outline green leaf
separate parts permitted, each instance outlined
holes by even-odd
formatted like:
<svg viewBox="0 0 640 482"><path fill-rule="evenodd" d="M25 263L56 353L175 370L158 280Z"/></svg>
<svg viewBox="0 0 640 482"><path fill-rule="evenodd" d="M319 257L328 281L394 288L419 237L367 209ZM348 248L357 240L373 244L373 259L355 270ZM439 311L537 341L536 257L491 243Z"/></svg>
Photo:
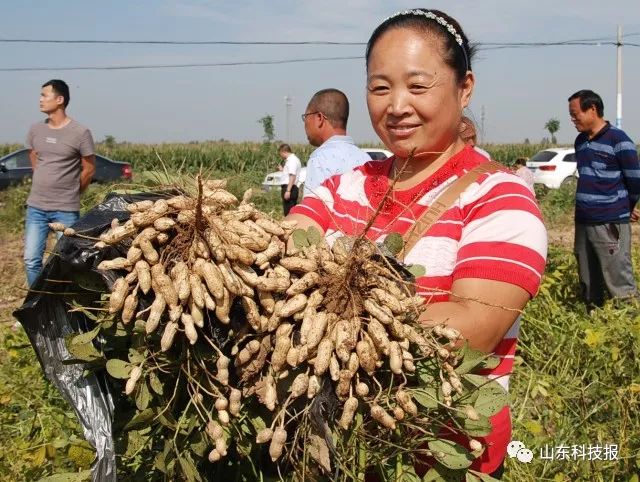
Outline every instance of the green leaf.
<svg viewBox="0 0 640 482"><path fill-rule="evenodd" d="M133 329L133 333L146 335L146 321L141 319L136 319L134 322Z"/></svg>
<svg viewBox="0 0 640 482"><path fill-rule="evenodd" d="M162 452L159 452L154 461L154 467L161 471L161 472L168 475L168 467L170 463L173 459L176 453L172 450L172 446L171 441L165 440L164 448Z"/></svg>
<svg viewBox="0 0 640 482"><path fill-rule="evenodd" d="M137 350L133 348L130 348L129 351L128 355L128 359L130 363L135 365L139 365L145 361L145 355Z"/></svg>
<svg viewBox="0 0 640 482"><path fill-rule="evenodd" d="M402 464L401 464L398 476L396 476L396 480L406 482L421 482L422 478L416 473L414 466L410 463L404 463L404 460Z"/></svg>
<svg viewBox="0 0 640 482"><path fill-rule="evenodd" d="M483 362L482 368L485 369L494 369L500 364L500 360L498 357L494 356L488 356Z"/></svg>
<svg viewBox="0 0 640 482"><path fill-rule="evenodd" d="M383 241L383 245L388 249L392 256L396 256L400 253L404 246L404 241L402 237L399 233L394 232L387 235Z"/></svg>
<svg viewBox="0 0 640 482"><path fill-rule="evenodd" d="M177 427L177 422L170 412L166 411L164 412L159 414L158 417L158 421L164 426L168 428L173 431L175 431Z"/></svg>
<svg viewBox="0 0 640 482"><path fill-rule="evenodd" d="M70 441L66 438L56 438L52 443L53 446L57 449L65 448L65 447L69 445Z"/></svg>
<svg viewBox="0 0 640 482"><path fill-rule="evenodd" d="M490 434L492 430L492 426L488 417L481 415L479 420L472 420L467 418L463 419L459 419L459 421L463 427L465 432L470 436L475 437L479 437L486 436Z"/></svg>
<svg viewBox="0 0 640 482"><path fill-rule="evenodd" d="M323 237L319 230L313 226L309 226L306 231L307 239L310 245L317 245L322 241Z"/></svg>
<svg viewBox="0 0 640 482"><path fill-rule="evenodd" d="M151 423L154 419L155 415L155 411L148 407L145 411L139 412L130 420L126 424L123 428L123 431L133 430L131 429L145 428L151 426Z"/></svg>
<svg viewBox="0 0 640 482"><path fill-rule="evenodd" d="M186 478L188 482L203 481L199 475L196 467L189 453L185 454L187 455L182 456L178 453L178 461L183 474Z"/></svg>
<svg viewBox="0 0 640 482"><path fill-rule="evenodd" d="M83 482L87 481L91 479L91 470L83 470L85 471L78 472L58 473L38 480L38 482Z"/></svg>
<svg viewBox="0 0 640 482"><path fill-rule="evenodd" d="M425 386L433 385L433 381L437 378L440 380L439 376L440 372L440 365L432 358L424 358L426 359L416 361L416 373Z"/></svg>
<svg viewBox="0 0 640 482"><path fill-rule="evenodd" d="M127 441L125 456L130 457L134 455L145 446L149 439L141 434L139 431L132 430L126 433Z"/></svg>
<svg viewBox="0 0 640 482"><path fill-rule="evenodd" d="M251 424L252 424L256 432L258 432L263 429L267 427L267 425L263 418L259 415L255 415L251 416L253 415L249 413L247 415L249 416Z"/></svg>
<svg viewBox="0 0 640 482"><path fill-rule="evenodd" d="M481 480L483 482L499 482L499 479L497 479L492 477L488 474L481 473L476 471L469 471L470 474L472 474L477 477L477 479Z"/></svg>
<svg viewBox="0 0 640 482"><path fill-rule="evenodd" d="M480 415L489 416L495 415L497 413L508 404L508 393L497 382L492 381L479 388L478 397L473 406Z"/></svg>
<svg viewBox="0 0 640 482"><path fill-rule="evenodd" d="M163 452L158 452L154 460L154 464L153 467L161 472L165 474L167 474L166 462L166 454Z"/></svg>
<svg viewBox="0 0 640 482"><path fill-rule="evenodd" d="M101 326L98 325L91 330L91 331L79 334L71 338L70 343L72 345L78 345L85 344L90 342L97 336L100 331Z"/></svg>
<svg viewBox="0 0 640 482"><path fill-rule="evenodd" d="M462 357L462 362L455 368L455 372L459 375L462 375L471 372L475 368L480 365L487 356L487 354L483 352L473 349L469 345L466 341L461 353Z"/></svg>
<svg viewBox="0 0 640 482"><path fill-rule="evenodd" d="M451 470L441 465L437 465L431 468L423 477L422 482L463 482L465 478L465 473L460 471Z"/></svg>
<svg viewBox="0 0 640 482"><path fill-rule="evenodd" d="M155 372L151 371L148 376L149 376L149 383L152 390L154 392L158 395L162 396L163 394L163 387L162 383L159 378L156 374Z"/></svg>
<svg viewBox="0 0 640 482"><path fill-rule="evenodd" d="M211 441L203 436L203 432L196 432L189 440L189 448L194 455L201 458L207 456L209 451L211 447Z"/></svg>
<svg viewBox="0 0 640 482"><path fill-rule="evenodd" d="M434 387L426 387L424 388L416 389L412 389L411 393L416 403L428 409L435 409L439 407L437 389Z"/></svg>
<svg viewBox="0 0 640 482"><path fill-rule="evenodd" d="M475 387L479 387L487 383L488 380L486 376L474 374L466 374L462 376L463 382L465 381L469 382L468 386Z"/></svg>
<svg viewBox="0 0 640 482"><path fill-rule="evenodd" d="M420 265L408 265L407 270L416 278L420 277L425 276L426 272L426 270L424 266Z"/></svg>
<svg viewBox="0 0 640 482"><path fill-rule="evenodd" d="M42 466L46 460L46 449L44 445L42 445L34 450L32 453L32 461L34 466L38 467Z"/></svg>
<svg viewBox="0 0 640 482"><path fill-rule="evenodd" d="M77 362L93 362L102 359L102 355L94 346L92 342L81 344L73 344L70 342L70 338L66 338L66 342L67 350L73 359Z"/></svg>
<svg viewBox="0 0 640 482"><path fill-rule="evenodd" d="M137 408L141 411L145 410L148 406L151 399L151 397L146 381L143 379L138 382L138 387L136 396L135 400Z"/></svg>
<svg viewBox="0 0 640 482"><path fill-rule="evenodd" d="M294 242L295 247L299 249L310 246L306 230L300 229L295 229L291 235Z"/></svg>
<svg viewBox="0 0 640 482"><path fill-rule="evenodd" d="M460 445L448 440L435 440L428 443L428 447L432 451L433 455L438 462L450 469L457 470L464 469L470 466L474 459L474 457L465 448Z"/></svg>
<svg viewBox="0 0 640 482"><path fill-rule="evenodd" d="M123 360L117 359L111 359L107 361L106 366L107 372L113 377L119 379L128 379L132 368L132 365L127 362Z"/></svg>

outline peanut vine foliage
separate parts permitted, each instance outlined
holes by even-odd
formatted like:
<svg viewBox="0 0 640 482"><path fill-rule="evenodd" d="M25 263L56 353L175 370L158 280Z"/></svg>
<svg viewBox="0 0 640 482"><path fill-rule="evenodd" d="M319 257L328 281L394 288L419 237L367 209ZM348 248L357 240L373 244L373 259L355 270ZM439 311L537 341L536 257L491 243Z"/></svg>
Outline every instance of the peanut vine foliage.
<svg viewBox="0 0 640 482"><path fill-rule="evenodd" d="M252 206L250 189L240 200L225 190L224 180L197 180L196 185L183 189L181 195L129 204L130 219L121 225L116 219L95 244L106 256L97 269L116 273L117 279L93 306L75 306L96 324L93 330L68 337L67 346L71 357L91 369L106 369L117 391L125 394L115 414L123 445L124 463L147 480L166 478L191 480L257 480L261 477L289 480L363 480L365 473L376 472L381 480L422 480L413 466L426 459L432 464L425 480L490 480L468 469L485 448L478 438L490 433L489 417L505 407L508 398L499 384L472 372L495 367L497 360L467 347L456 330L440 325L426 329L416 322L423 309L423 298L416 296L411 274L420 275L419 269L401 267L392 257L402 249L402 238L394 233L377 245L364 238L339 237L330 247L316 229L295 229L294 223L274 220ZM465 433L469 440L463 445L450 440L453 433ZM83 236L70 228L53 225L70 236Z"/></svg>

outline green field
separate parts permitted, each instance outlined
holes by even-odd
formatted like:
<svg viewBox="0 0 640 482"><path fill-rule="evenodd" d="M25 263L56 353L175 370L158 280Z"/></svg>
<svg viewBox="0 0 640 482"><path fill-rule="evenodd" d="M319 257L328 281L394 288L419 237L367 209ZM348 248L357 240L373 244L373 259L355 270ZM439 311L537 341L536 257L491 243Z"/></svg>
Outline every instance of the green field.
<svg viewBox="0 0 640 482"><path fill-rule="evenodd" d="M277 144L259 143L234 143L215 141L208 141L185 144L171 143L150 145L146 144L120 143L111 144L99 143L95 146L98 153L119 161L131 163L135 171L159 170L164 166L171 170L194 171L201 167L226 172L254 172L261 175L274 170L280 162L277 152ZM529 157L549 145L535 144L488 144L483 146L492 156L496 160L510 165L517 157ZM291 147L304 163L313 149L309 144L295 144ZM0 145L0 157L21 147L18 143Z"/></svg>
<svg viewBox="0 0 640 482"><path fill-rule="evenodd" d="M640 467L640 307L618 307L611 303L589 314L579 300L576 266L571 250L573 194L570 187L544 194L540 199L546 224L553 234L545 277L539 296L529 304L524 315L510 392L514 425L513 440L521 441L534 452L535 458L529 465L508 459L504 479L514 482L543 481L614 481L637 482ZM4 252L0 267L4 275L0 287L0 472L0 481L36 480L56 473L87 470L93 457L90 446L84 441L73 413L54 388L45 381L35 356L23 331L12 329L11 311L20 305L23 296L24 278L21 261L23 215L28 186L21 186L0 192L0 242ZM230 178L230 189L236 193L258 186L265 173L274 169L278 159L273 145L253 144L201 143L188 145L170 144L153 146L120 144L110 149L100 145L99 152L115 159L131 162L135 172L164 171L191 176L201 168L211 173ZM528 145L484 146L495 158L504 162L535 153L542 146ZM615 445L618 456L613 460L572 459L572 447ZM149 481L147 474L136 472L141 460L124 455L118 459L121 481ZM258 193L255 200L260 209L279 215L281 209L278 193ZM92 186L83 199L83 210L94 206L112 186ZM567 460L542 460L540 450L568 446ZM308 146L294 146L305 158L309 150ZM0 146L0 154L9 152L17 146ZM636 266L640 258L638 243L634 243ZM145 188L137 183L124 187Z"/></svg>

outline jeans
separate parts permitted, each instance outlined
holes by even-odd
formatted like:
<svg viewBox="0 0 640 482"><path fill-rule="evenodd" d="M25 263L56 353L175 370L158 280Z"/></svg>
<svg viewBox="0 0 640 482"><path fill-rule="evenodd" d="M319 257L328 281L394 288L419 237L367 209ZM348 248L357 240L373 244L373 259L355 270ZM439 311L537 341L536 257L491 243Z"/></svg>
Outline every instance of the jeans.
<svg viewBox="0 0 640 482"><path fill-rule="evenodd" d="M42 262L48 234L50 229L47 223L56 222L62 223L67 227L73 225L79 218L79 211L47 211L28 206L25 221L25 236L24 259L28 285L32 286L38 277L42 268ZM62 236L62 232L57 232L58 239Z"/></svg>

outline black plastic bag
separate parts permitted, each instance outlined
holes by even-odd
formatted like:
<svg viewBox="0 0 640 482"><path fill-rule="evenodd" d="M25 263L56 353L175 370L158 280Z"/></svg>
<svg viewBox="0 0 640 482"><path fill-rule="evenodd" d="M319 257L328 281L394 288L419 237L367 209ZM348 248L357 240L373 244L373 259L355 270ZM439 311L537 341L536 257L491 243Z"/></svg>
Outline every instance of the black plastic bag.
<svg viewBox="0 0 640 482"><path fill-rule="evenodd" d="M20 321L35 351L47 380L54 384L73 408L82 427L85 438L96 449L96 459L92 466L92 481L108 482L116 480L116 458L112 429L114 410L114 399L106 373L100 371L84 376L84 364L64 364L63 361L71 358L65 344L65 337L74 333L90 331L93 322L79 312L69 313L68 301L72 298L87 296L95 299L97 291L86 290L92 284L107 291L115 280L112 273L95 270L106 253L93 247L94 241L77 237L62 236L56 245L43 270L29 292L22 306L14 312L14 316ZM112 219L127 220L130 214L125 208L128 203L161 197L159 192L131 195L109 194L104 202L94 208L81 218L73 227L78 232L91 237L97 237L110 227Z"/></svg>

